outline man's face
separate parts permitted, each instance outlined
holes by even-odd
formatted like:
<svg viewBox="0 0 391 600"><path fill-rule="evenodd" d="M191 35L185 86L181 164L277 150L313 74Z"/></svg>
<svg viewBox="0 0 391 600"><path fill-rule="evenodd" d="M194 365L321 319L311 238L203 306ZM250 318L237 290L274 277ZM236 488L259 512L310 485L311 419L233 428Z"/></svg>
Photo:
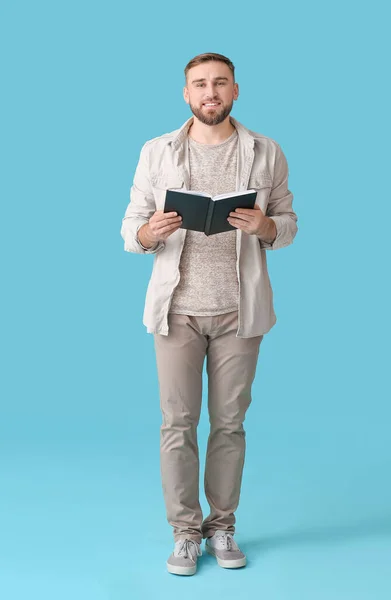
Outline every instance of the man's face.
<svg viewBox="0 0 391 600"><path fill-rule="evenodd" d="M187 84L184 88L184 99L190 106L191 110L195 116L203 123L210 126L218 124L225 120L232 110L233 102L239 96L238 84L233 82L233 76L231 71L225 63L218 61L211 61L195 66L189 70L187 76Z"/></svg>

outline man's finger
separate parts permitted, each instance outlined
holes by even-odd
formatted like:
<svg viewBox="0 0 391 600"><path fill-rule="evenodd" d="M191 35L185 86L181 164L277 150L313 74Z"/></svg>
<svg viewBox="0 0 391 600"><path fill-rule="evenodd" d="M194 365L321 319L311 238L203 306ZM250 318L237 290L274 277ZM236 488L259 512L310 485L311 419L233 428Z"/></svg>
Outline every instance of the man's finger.
<svg viewBox="0 0 391 600"><path fill-rule="evenodd" d="M228 220L230 223L230 224L235 226L241 228L247 225L248 221L245 221L247 220L237 218L229 217Z"/></svg>
<svg viewBox="0 0 391 600"><path fill-rule="evenodd" d="M156 221L156 227L157 229L161 229L163 227L170 225L175 225L182 222L182 218L178 216L179 217L174 217L162 219L163 220Z"/></svg>
<svg viewBox="0 0 391 600"><path fill-rule="evenodd" d="M244 213L231 212L229 215L231 218L236 218L242 221L244 221L248 222L252 220L253 216L252 214Z"/></svg>
<svg viewBox="0 0 391 600"><path fill-rule="evenodd" d="M155 212L160 218L167 218L177 216L177 212L164 212L163 210L160 210Z"/></svg>
<svg viewBox="0 0 391 600"><path fill-rule="evenodd" d="M237 213L241 213L251 215L254 213L254 210L261 210L259 206L260 205L255 204L253 209L239 208L235 209L236 214Z"/></svg>

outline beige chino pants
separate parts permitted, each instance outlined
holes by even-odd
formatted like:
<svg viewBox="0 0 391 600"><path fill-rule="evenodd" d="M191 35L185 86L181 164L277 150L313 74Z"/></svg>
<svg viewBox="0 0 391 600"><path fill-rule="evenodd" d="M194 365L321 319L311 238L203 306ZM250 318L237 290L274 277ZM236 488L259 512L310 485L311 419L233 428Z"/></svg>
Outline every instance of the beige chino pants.
<svg viewBox="0 0 391 600"><path fill-rule="evenodd" d="M238 323L238 311L216 316L190 316L175 314L168 314L169 332L167 336L154 334L162 420L160 431L160 457L162 484L168 522L172 525L175 542L186 537L200 542L220 529L234 533L235 511L238 507L245 455L245 432L243 426L246 412L251 402L251 389L255 374L260 345L264 335L250 338L236 338ZM197 428L200 418L202 398L202 375L205 356L207 357L208 393L208 408L210 424L204 479L205 494L210 507L210 514L204 521L199 500L199 456L197 438Z"/></svg>

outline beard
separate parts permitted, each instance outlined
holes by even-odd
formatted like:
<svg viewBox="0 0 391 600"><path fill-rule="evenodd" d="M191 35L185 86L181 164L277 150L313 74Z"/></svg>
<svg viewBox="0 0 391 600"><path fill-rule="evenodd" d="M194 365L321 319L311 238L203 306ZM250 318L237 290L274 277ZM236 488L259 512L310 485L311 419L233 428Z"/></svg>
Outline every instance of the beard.
<svg viewBox="0 0 391 600"><path fill-rule="evenodd" d="M218 124L225 120L230 113L232 109L233 103L233 99L229 105L224 105L222 104L212 111L204 112L202 107L200 108L196 107L190 103L189 105L192 112L197 119L203 123L210 126Z"/></svg>

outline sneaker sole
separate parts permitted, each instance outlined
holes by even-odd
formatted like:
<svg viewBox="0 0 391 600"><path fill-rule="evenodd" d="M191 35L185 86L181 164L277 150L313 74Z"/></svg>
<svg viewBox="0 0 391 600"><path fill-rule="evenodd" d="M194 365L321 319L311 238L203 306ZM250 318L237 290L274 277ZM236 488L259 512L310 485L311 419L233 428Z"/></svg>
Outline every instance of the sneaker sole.
<svg viewBox="0 0 391 600"><path fill-rule="evenodd" d="M197 565L195 565L191 567L184 567L177 565L173 565L167 562L167 564L166 562L168 572L172 574L181 575L193 575L195 574L197 569Z"/></svg>
<svg viewBox="0 0 391 600"><path fill-rule="evenodd" d="M246 557L240 558L242 559L228 560L222 559L217 556L212 548L207 544L205 544L205 548L206 552L207 552L216 558L217 560L218 565L224 568L239 568L245 566L246 566Z"/></svg>

